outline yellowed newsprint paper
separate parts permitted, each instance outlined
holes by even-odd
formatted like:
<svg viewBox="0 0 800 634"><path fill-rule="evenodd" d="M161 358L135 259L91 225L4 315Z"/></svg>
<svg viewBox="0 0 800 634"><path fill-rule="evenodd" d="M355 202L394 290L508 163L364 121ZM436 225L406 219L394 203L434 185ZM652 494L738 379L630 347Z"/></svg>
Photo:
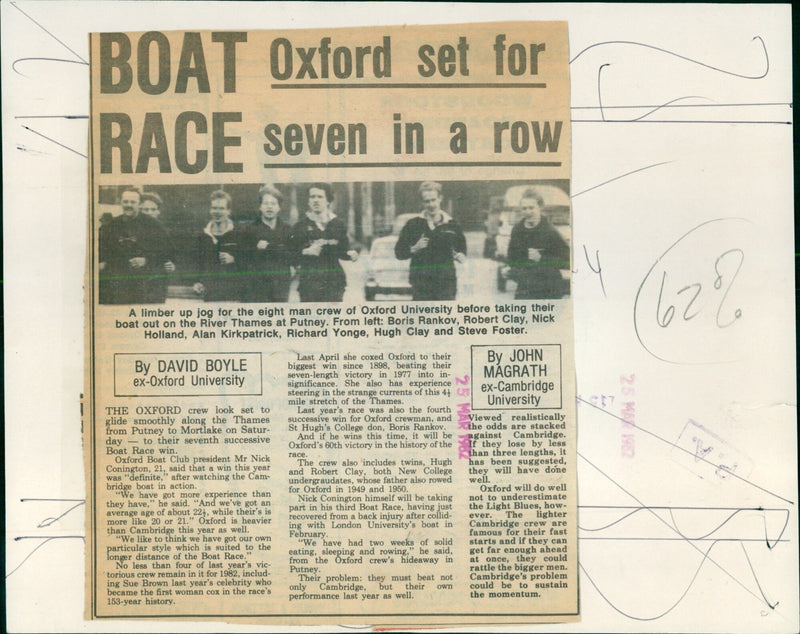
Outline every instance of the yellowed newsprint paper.
<svg viewBox="0 0 800 634"><path fill-rule="evenodd" d="M91 35L91 147L87 272L87 392L84 427L88 481L86 611L91 619L206 619L283 624L427 625L556 622L579 620L573 304L570 295L571 244L569 74L566 22L501 23L313 30L104 33Z"/></svg>

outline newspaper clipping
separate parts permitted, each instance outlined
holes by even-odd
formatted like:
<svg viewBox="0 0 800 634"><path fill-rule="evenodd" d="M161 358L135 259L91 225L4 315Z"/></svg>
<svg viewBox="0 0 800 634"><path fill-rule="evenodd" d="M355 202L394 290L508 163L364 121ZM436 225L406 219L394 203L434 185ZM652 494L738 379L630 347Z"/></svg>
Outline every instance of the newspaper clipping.
<svg viewBox="0 0 800 634"><path fill-rule="evenodd" d="M91 154L87 268L87 395L84 412L87 482L87 617L92 618L218 619L270 623L450 624L559 622L579 620L573 339L571 287L570 135L567 24L560 21L313 30L104 33L91 35Z"/></svg>

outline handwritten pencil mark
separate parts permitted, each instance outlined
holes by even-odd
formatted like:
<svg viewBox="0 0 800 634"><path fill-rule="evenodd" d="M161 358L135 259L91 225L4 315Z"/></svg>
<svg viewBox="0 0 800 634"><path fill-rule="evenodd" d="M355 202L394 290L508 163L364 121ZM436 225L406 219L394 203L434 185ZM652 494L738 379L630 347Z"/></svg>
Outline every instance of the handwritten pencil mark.
<svg viewBox="0 0 800 634"><path fill-rule="evenodd" d="M655 620L669 613L681 602L691 587L704 562L707 560L713 564L722 572L754 598L774 609L772 605L762 597L758 596L718 562L711 558L709 554L718 541L714 541L705 552L690 540L683 538L683 541L703 556L701 562L687 587L676 602L663 613L652 617L638 617L625 613L615 606L601 591L588 574L584 567L579 562L580 566L602 598L607 601L610 606L621 614L629 618L637 620ZM576 452L578 456L646 510L675 533L675 528L653 511L631 492L579 452Z"/></svg>
<svg viewBox="0 0 800 634"><path fill-rule="evenodd" d="M37 526L37 528L41 528L48 527L60 520L77 508L78 508L86 504L84 499L75 500L63 499L58 499L22 498L20 501L24 503L34 501L34 502L49 501L71 501L76 503L60 515L53 517L48 517L42 520Z"/></svg>
<svg viewBox="0 0 800 634"><path fill-rule="evenodd" d="M86 155L66 145L59 142L54 139L35 130L26 125L22 125L23 128L51 142L84 158L88 158Z"/></svg>
<svg viewBox="0 0 800 634"><path fill-rule="evenodd" d="M677 521L674 516L673 509L668 510L672 524L678 534L687 539L695 541L705 539L711 536L729 522L735 516L741 512L759 510L763 511L763 509L744 509L738 509L732 513L721 523L710 531L702 535L695 537L691 537L685 534L678 526ZM782 509L786 515L784 525L777 538L773 544L780 540L788 524L789 514L788 509ZM769 550L771 549L766 527L766 517L764 517L766 543Z"/></svg>
<svg viewBox="0 0 800 634"><path fill-rule="evenodd" d="M644 119L650 115L677 102L690 99L707 99L706 97L700 96L686 96L673 99L661 105L653 107L646 113L638 117L630 119L615 119L614 122L638 122ZM605 108L602 101L602 97L601 78L603 69L612 65L608 63L598 66L597 81L598 102L602 121L607 121L605 114Z"/></svg>
<svg viewBox="0 0 800 634"><path fill-rule="evenodd" d="M65 517L73 511L78 508L85 505L85 498L21 498L20 503L49 503L53 502L60 503L74 503L67 510L56 516L50 516L46 517L37 524L37 528L48 528ZM51 541L57 539L84 539L83 535L22 535L14 538L14 541L31 540L42 540L39 544L30 551L14 569L7 573L6 578L9 577L20 568L41 548Z"/></svg>
<svg viewBox="0 0 800 634"><path fill-rule="evenodd" d="M700 309L691 314L688 313L696 300L702 289L702 285L699 283L692 283L678 290L677 293L679 295L690 289L694 289L694 294L687 304L683 314L683 319L688 321L699 315ZM700 444L697 448L698 451L709 452L713 448L702 449ZM663 277L662 279L662 286L663 284Z"/></svg>
<svg viewBox="0 0 800 634"><path fill-rule="evenodd" d="M776 601L773 605L769 602L763 590L753 567L750 559L744 544L744 543L739 542L757 587L762 596L769 607L773 610L776 608L779 603Z"/></svg>
<svg viewBox="0 0 800 634"><path fill-rule="evenodd" d="M638 424L634 429L642 432L695 458L695 453L670 441ZM731 471L730 475L746 484L785 502L794 505L794 502L771 491ZM596 405L578 396L576 400L589 406L605 414L610 417L622 422L626 422L623 418ZM698 460L706 463L716 468L721 466L700 456L697 456Z"/></svg>
<svg viewBox="0 0 800 634"><path fill-rule="evenodd" d="M83 535L67 535L65 536L19 536L14 538L14 541L19 541L29 539L38 539L43 541L30 551L16 567L6 574L6 579L7 579L18 570L41 548L52 541L60 539L85 539Z"/></svg>
<svg viewBox="0 0 800 634"><path fill-rule="evenodd" d="M51 37L74 55L85 64L88 65L88 62L80 55L46 28L40 23L19 7L16 3L12 2L11 5L35 24Z"/></svg>
<svg viewBox="0 0 800 634"><path fill-rule="evenodd" d="M88 115L18 115L13 118L18 119L50 119L54 118L73 119L89 119Z"/></svg>
<svg viewBox="0 0 800 634"><path fill-rule="evenodd" d="M674 162L672 161L663 161L638 168L607 180L572 195L571 199L581 195L631 175L656 167Z"/></svg>
<svg viewBox="0 0 800 634"><path fill-rule="evenodd" d="M602 102L602 96L598 85L598 97L599 105L587 106L571 106L571 111L586 110L599 110L601 115L600 119L574 118L569 119L574 123L664 123L687 124L749 124L792 125L793 121L766 119L738 119L734 120L720 119L662 119L658 120L647 118L658 110L702 108L757 108L785 106L792 110L794 105L790 102L761 102L721 103L716 102L684 104L686 103L675 103L692 97L682 97L660 104L627 104L609 105ZM616 109L636 110L651 109L648 113L633 119L609 119L605 117L605 111ZM600 70L598 70L598 83L599 83ZM696 97L706 99L706 97Z"/></svg>
<svg viewBox="0 0 800 634"><path fill-rule="evenodd" d="M740 78L757 80L766 77L770 68L768 51L763 39L759 35L752 38L751 42L756 40L760 43L764 53L765 68L763 72L759 74L751 75L743 74L721 68L680 54L670 50L653 45L640 42L623 40L615 40L599 42L590 45L582 50L574 57L570 61L570 65L585 53L591 49L603 46L616 45L624 45L644 48L657 51L720 73Z"/></svg>
<svg viewBox="0 0 800 634"><path fill-rule="evenodd" d="M28 57L24 58L17 58L12 64L12 69L18 74L24 77L29 77L17 69L17 64L24 62L38 61L41 62L55 62L73 64L88 65L86 62L82 61L59 58L37 57Z"/></svg>
<svg viewBox="0 0 800 634"><path fill-rule="evenodd" d="M604 281L602 272L602 268L600 262L599 250L595 250L595 258L597 269L591 262L585 243L583 247L585 258L589 267L592 272L598 275L601 288L604 297L607 297L606 292L604 285Z"/></svg>
<svg viewBox="0 0 800 634"><path fill-rule="evenodd" d="M21 498L20 501L24 503L25 502L85 502L85 498Z"/></svg>
<svg viewBox="0 0 800 634"><path fill-rule="evenodd" d="M638 541L652 541L656 542L673 541L684 541L683 537L642 537L628 536L596 537L580 536L578 540L585 541L629 541L633 542ZM762 538L731 537L733 538L712 538L692 539L693 542L702 542L706 541L721 542L762 542ZM780 539L777 543L788 543L792 540L786 539Z"/></svg>
<svg viewBox="0 0 800 634"><path fill-rule="evenodd" d="M597 92L598 102L600 110L601 120L606 121L605 113L602 102L601 82L600 80L603 68L611 65L608 63L604 63L599 66L597 72Z"/></svg>
<svg viewBox="0 0 800 634"><path fill-rule="evenodd" d="M695 541L704 541L718 531L740 513L749 512L760 512L764 523L765 539L731 538L727 539L714 538L718 541L766 541L766 547L771 550L775 544L783 541L783 535L788 525L789 509L739 508L689 507L673 507L651 506L649 507L622 507L626 510L631 509L628 513L612 521L597 527L590 528L583 525L579 525L580 530L588 532L598 532L606 530L645 510L650 512L661 511L667 511L672 525L679 538L651 538L655 539L681 539ZM693 537L688 535L679 527L674 514L675 510L705 511L732 511L727 518L705 534ZM779 512L784 514L784 524L777 537L770 543L766 522L766 516L767 512ZM611 507L581 507L585 508L613 508ZM622 537L612 539L638 539ZM651 539L649 538L637 538L641 539Z"/></svg>
<svg viewBox="0 0 800 634"><path fill-rule="evenodd" d="M771 545L768 536L768 531L766 521L766 515L762 515L762 519L764 524L764 535L766 546L770 551L777 543L781 541L781 538L788 525L789 517L789 509L784 509L786 514L784 524L777 538L776 538Z"/></svg>
<svg viewBox="0 0 800 634"><path fill-rule="evenodd" d="M703 554L702 558L690 580L686 587L674 603L661 613L649 616L638 616L625 611L615 605L600 589L597 584L589 574L583 564L579 563L581 569L597 592L610 607L623 616L633 620L642 621L654 621L664 617L675 609L684 599L695 582L706 560L720 567L709 555L711 551L721 540L715 540ZM758 588L761 595L761 599L770 609L774 610L778 603L772 604L767 600L762 590L754 569L750 566L751 573ZM759 597L753 593L734 578L735 581L751 594L757 598Z"/></svg>
<svg viewBox="0 0 800 634"><path fill-rule="evenodd" d="M579 523L578 528L583 531L592 532L602 531L607 529L617 524L622 522L626 519L634 515L640 511L645 510L645 507L636 507L631 511L620 517L608 523L598 527L593 528L589 528Z"/></svg>
<svg viewBox="0 0 800 634"><path fill-rule="evenodd" d="M592 528L587 527L579 524L579 529L585 532L600 532L608 529L643 510L654 511L668 511L670 515L673 525L680 536L676 538L656 537L595 537L579 536L584 540L634 540L675 541L689 539L693 541L763 541L768 550L772 550L776 544L791 541L783 538L790 518L789 509L785 508L740 507L668 506L655 506L643 507L607 505L579 505L578 509L593 509L630 511L622 516L606 524ZM733 511L731 515L711 531L699 537L689 537L678 527L673 515L674 511L712 512L727 511ZM764 538L737 537L733 538L720 538L708 539L713 533L717 531L737 514L746 512L759 512L764 526ZM767 524L767 513L784 513L784 522L777 536L770 542Z"/></svg>
<svg viewBox="0 0 800 634"><path fill-rule="evenodd" d="M715 261L714 268L717 275L713 283L715 289L720 290L722 286L723 275L720 273L719 268L720 261L728 255L734 253L738 254L740 258L735 271L732 276L730 284L726 288L716 314L716 322L718 327L722 328L726 328L742 317L742 310L738 308L734 310L734 316L728 323L724 324L720 322L720 313L734 282L740 271L744 260L744 252L740 249L730 249L719 256Z"/></svg>
<svg viewBox="0 0 800 634"><path fill-rule="evenodd" d="M618 120L592 119L575 119L573 118L569 120L573 123L593 123L624 124L635 123L640 124L644 123L665 124L719 124L734 125L739 124L748 125L755 124L778 125L792 125L793 121L775 120L716 120L712 119L702 120L666 119L646 119L638 121Z"/></svg>
<svg viewBox="0 0 800 634"><path fill-rule="evenodd" d="M705 552L703 558L694 573L691 579L686 587L675 602L663 612L652 616L637 616L623 610L615 605L602 591L589 574L583 564L579 562L579 566L597 592L606 603L613 609L621 615L630 619L640 621L652 621L657 620L665 616L674 610L682 601L688 593L691 588L711 550L717 542L713 542Z"/></svg>
<svg viewBox="0 0 800 634"><path fill-rule="evenodd" d="M682 97L678 97L652 109L646 113L638 117L631 119L624 119L620 121L637 122L641 121L652 114L664 108L668 107L676 102L684 100L693 99L706 99L705 97L699 96L686 96Z"/></svg>
<svg viewBox="0 0 800 634"><path fill-rule="evenodd" d="M706 240L708 249L715 248L719 233L709 227L715 223L745 222L752 224L749 219L734 217L711 219L699 224L676 239L655 261L645 275L637 291L633 308L633 323L636 336L643 348L655 358L674 365L689 364L711 364L733 361L725 358L709 358L702 350L697 352L700 356L684 360L668 359L665 352L656 352L657 344L673 355L677 338L682 343L699 339L705 342L717 332L713 327L709 333L705 323L698 320L696 327L691 329L687 324L697 313L689 315L689 310L702 288L690 300L683 313L683 320L673 321L676 306L667 300L665 310L662 306L665 284L671 264L679 270L677 284L681 284L680 276L691 274L700 280L706 272L702 270L692 271L692 263L699 267L706 262L696 244ZM711 289L703 295L701 310L716 303L716 329L726 329L742 317L742 308L734 308L732 319L725 324L719 319L724 305L744 261L744 252L739 248L732 248L721 253L714 263L715 278ZM720 272L720 263L726 260L737 259L732 271L725 275ZM651 308L655 310L655 323L661 330L651 328L653 321L647 317ZM656 281L658 269L662 272L660 288ZM677 295L694 285L690 284L678 291ZM655 287L659 288L656 299L653 291ZM674 326L666 331L672 322Z"/></svg>
<svg viewBox="0 0 800 634"><path fill-rule="evenodd" d="M17 151L27 152L32 154L36 154L44 156L51 154L49 152L45 152L27 147L23 145L17 144L16 147Z"/></svg>
<svg viewBox="0 0 800 634"><path fill-rule="evenodd" d="M654 104L636 104L606 105L602 107L607 110L618 109L631 109L662 108L666 109L673 108L700 108L745 107L763 107L786 106L791 109L793 104L790 102L753 102L731 103L723 103L714 102L710 103L682 104L671 103L658 105ZM571 106L570 110L599 110L601 106Z"/></svg>

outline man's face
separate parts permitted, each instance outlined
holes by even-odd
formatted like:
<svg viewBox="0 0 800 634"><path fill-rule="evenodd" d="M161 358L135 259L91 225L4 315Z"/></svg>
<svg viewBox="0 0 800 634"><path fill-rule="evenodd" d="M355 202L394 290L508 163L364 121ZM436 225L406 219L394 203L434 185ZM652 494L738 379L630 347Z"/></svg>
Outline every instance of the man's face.
<svg viewBox="0 0 800 634"><path fill-rule="evenodd" d="M160 211L158 206L156 202L151 200L146 200L140 204L139 208L142 213L155 219L159 218Z"/></svg>
<svg viewBox="0 0 800 634"><path fill-rule="evenodd" d="M229 217L230 213L227 200L223 198L218 198L211 201L210 210L211 217L217 222L219 222Z"/></svg>
<svg viewBox="0 0 800 634"><path fill-rule="evenodd" d="M438 192L434 190L424 190L421 194L423 209L427 214L432 216L440 210L440 205L442 198Z"/></svg>
<svg viewBox="0 0 800 634"><path fill-rule="evenodd" d="M530 227L537 226L541 220L541 206L537 200L533 198L523 198L520 203L520 208L522 216L526 224Z"/></svg>
<svg viewBox="0 0 800 634"><path fill-rule="evenodd" d="M313 214L317 215L323 212L327 211L329 204L324 190L317 188L311 188L309 191L309 209Z"/></svg>
<svg viewBox="0 0 800 634"><path fill-rule="evenodd" d="M126 191L122 193L120 202L124 215L130 218L134 218L138 215L140 208L140 195L134 191Z"/></svg>
<svg viewBox="0 0 800 634"><path fill-rule="evenodd" d="M266 222L270 222L276 218L280 211L280 206L277 198L270 194L263 194L261 201L260 209L262 220Z"/></svg>

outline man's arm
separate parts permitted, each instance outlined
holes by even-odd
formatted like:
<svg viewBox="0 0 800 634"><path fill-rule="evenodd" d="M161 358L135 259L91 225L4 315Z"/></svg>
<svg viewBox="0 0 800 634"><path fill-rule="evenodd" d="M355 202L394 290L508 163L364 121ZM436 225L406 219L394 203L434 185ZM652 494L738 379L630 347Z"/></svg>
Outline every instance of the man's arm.
<svg viewBox="0 0 800 634"><path fill-rule="evenodd" d="M307 226L303 221L300 221L293 227L290 238L291 248L294 254L293 256L298 265L302 263L302 256L308 256L319 257L323 248L319 241L311 241L308 237Z"/></svg>
<svg viewBox="0 0 800 634"><path fill-rule="evenodd" d="M138 241L140 247L135 255L129 262L134 268L145 267L151 270L156 270L161 271L164 264L169 259L168 254L170 250L170 242L166 231L159 221L146 217L140 217L141 221L146 224L141 225L141 235ZM138 265L134 265L132 261L143 258L144 262Z"/></svg>
<svg viewBox="0 0 800 634"><path fill-rule="evenodd" d="M197 239L196 259L199 278L193 285L195 292L202 295L205 291L205 287L206 277L213 265L212 260L216 255L216 251L213 246L204 234L200 234Z"/></svg>
<svg viewBox="0 0 800 634"><path fill-rule="evenodd" d="M256 260L259 238L256 230L254 226L242 226L235 229L238 233L237 239L238 245L236 260L241 270L251 270Z"/></svg>
<svg viewBox="0 0 800 634"><path fill-rule="evenodd" d="M517 279L520 267L527 261L527 249L523 242L520 230L518 224L512 228L507 251L508 276L512 279Z"/></svg>
<svg viewBox="0 0 800 634"><path fill-rule="evenodd" d="M109 247L108 232L108 227L101 225L98 230L98 261L100 270L104 270L106 267L111 255Z"/></svg>
<svg viewBox="0 0 800 634"><path fill-rule="evenodd" d="M410 248L411 244L409 226L408 221L402 228L395 246L395 255L397 259L402 260L410 259L411 255Z"/></svg>
<svg viewBox="0 0 800 634"><path fill-rule="evenodd" d="M168 273L172 273L176 271L175 260L175 248L174 243L169 233L165 230L166 235L165 239L164 266L164 270Z"/></svg>
<svg viewBox="0 0 800 634"><path fill-rule="evenodd" d="M570 265L570 249L566 242L558 231L552 226L551 260L555 262L560 269L568 269Z"/></svg>
<svg viewBox="0 0 800 634"><path fill-rule="evenodd" d="M271 257L277 259L290 265L294 264L294 258L292 254L291 239L291 227L285 224L280 224L276 226L276 230L274 238L268 247Z"/></svg>
<svg viewBox="0 0 800 634"><path fill-rule="evenodd" d="M406 260L411 258L413 254L427 247L428 243L428 239L423 233L419 237L415 237L417 233L414 228L414 219L408 221L401 231L399 238L395 246L395 256L400 260Z"/></svg>
<svg viewBox="0 0 800 634"><path fill-rule="evenodd" d="M552 224L547 223L544 231L539 239L541 246L539 250L542 256L542 263L551 266L564 269L569 268L570 264L570 249L561 235Z"/></svg>
<svg viewBox="0 0 800 634"><path fill-rule="evenodd" d="M332 245L337 255L338 259L343 260L351 260L349 241L346 228L343 223L339 223L337 219L337 224L334 232L333 239L337 240L337 245Z"/></svg>
<svg viewBox="0 0 800 634"><path fill-rule="evenodd" d="M465 236L462 228L457 224L456 240L455 238L454 250L458 253L462 253L465 257L467 253L467 245Z"/></svg>
<svg viewBox="0 0 800 634"><path fill-rule="evenodd" d="M295 264L299 262L300 258L300 252L303 248L302 239L300 228L300 222L298 221L295 225L290 228L287 237L287 246L293 263Z"/></svg>

